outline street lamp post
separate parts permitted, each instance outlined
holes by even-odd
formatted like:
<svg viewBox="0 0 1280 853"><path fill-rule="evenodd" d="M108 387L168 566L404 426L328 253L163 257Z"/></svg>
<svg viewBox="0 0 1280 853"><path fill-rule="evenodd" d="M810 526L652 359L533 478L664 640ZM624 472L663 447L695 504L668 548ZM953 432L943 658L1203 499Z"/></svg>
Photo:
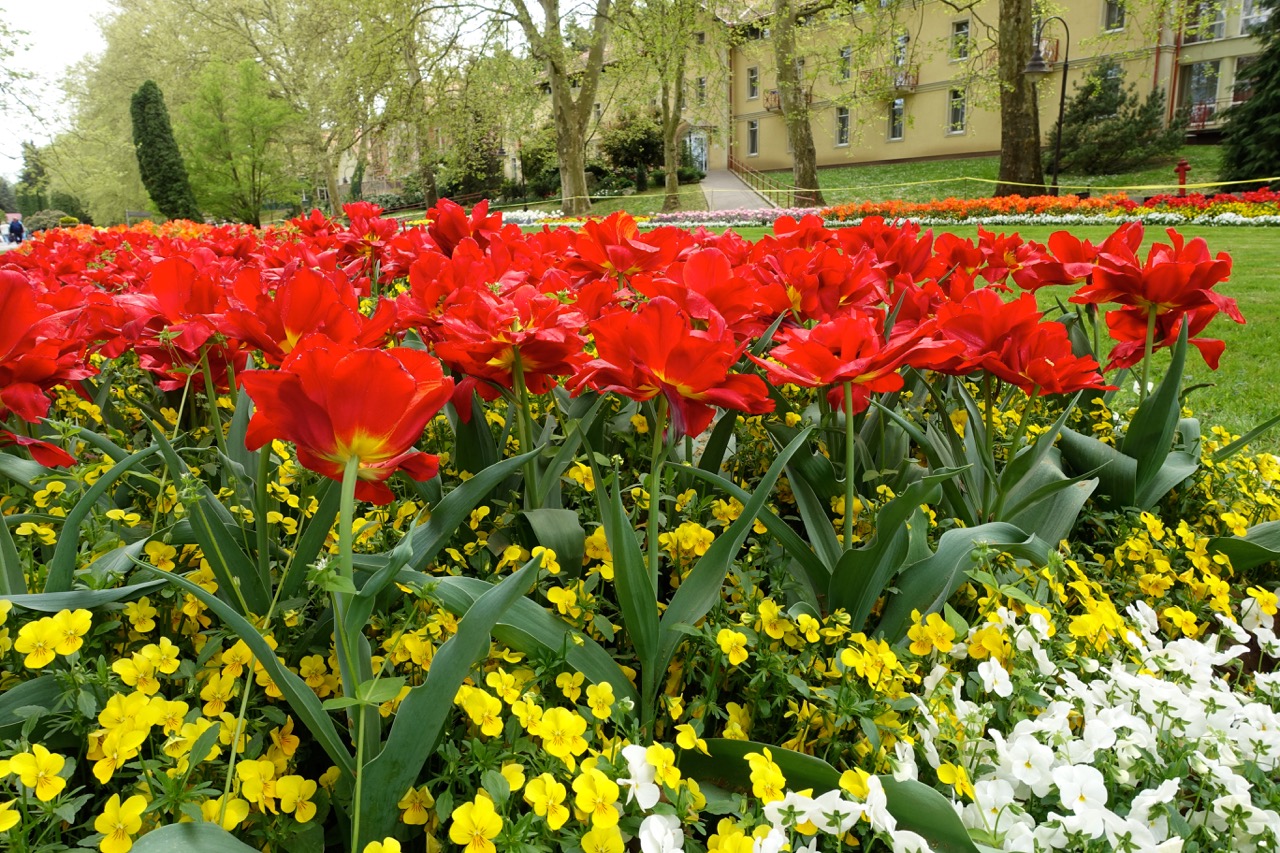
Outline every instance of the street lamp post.
<svg viewBox="0 0 1280 853"><path fill-rule="evenodd" d="M1062 76L1059 111L1055 137L1054 159L1052 172L1051 195L1057 196L1060 192L1058 187L1063 125L1067 87L1067 71L1069 63L1070 37L1069 29L1063 17L1054 15L1041 19L1035 27L1033 45L1033 53L1023 73L1034 82L1042 79L1052 73L1052 68L1045 59L1041 48L1044 26L1051 21L1057 21L1062 27L1066 37L1063 55Z"/></svg>

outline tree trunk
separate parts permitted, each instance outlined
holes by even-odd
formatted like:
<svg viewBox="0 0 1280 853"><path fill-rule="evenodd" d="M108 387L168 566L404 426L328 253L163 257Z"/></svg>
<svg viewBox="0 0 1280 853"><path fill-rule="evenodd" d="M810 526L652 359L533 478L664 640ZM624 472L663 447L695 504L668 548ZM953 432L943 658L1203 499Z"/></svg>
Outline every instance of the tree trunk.
<svg viewBox="0 0 1280 853"><path fill-rule="evenodd" d="M331 215L335 217L342 215L342 206L337 175L338 163L338 157L330 157L325 166L325 175L326 185L329 196L329 206Z"/></svg>
<svg viewBox="0 0 1280 853"><path fill-rule="evenodd" d="M586 158L582 133L575 130L572 116L566 116L561 110L556 110L555 115L557 146L562 192L562 213L567 216L581 216L589 212L591 208L585 170Z"/></svg>
<svg viewBox="0 0 1280 853"><path fill-rule="evenodd" d="M1041 156L1039 113L1035 85L1022 73L1031 57L1034 35L1033 0L1000 0L998 53L1001 94L1001 153L996 196L1013 195L1027 195L1037 191L1043 192L1044 180Z"/></svg>
<svg viewBox="0 0 1280 853"><path fill-rule="evenodd" d="M792 0L775 0L772 25L778 85L782 111L793 154L793 184L799 188L793 201L796 206L820 206L825 203L818 183L815 147L810 123L808 98L796 64L796 12Z"/></svg>
<svg viewBox="0 0 1280 853"><path fill-rule="evenodd" d="M663 161L665 173L663 211L672 211L681 209L678 170L680 166L680 148L678 136L683 106L684 62L681 57L674 82L662 81L660 94L663 141Z"/></svg>

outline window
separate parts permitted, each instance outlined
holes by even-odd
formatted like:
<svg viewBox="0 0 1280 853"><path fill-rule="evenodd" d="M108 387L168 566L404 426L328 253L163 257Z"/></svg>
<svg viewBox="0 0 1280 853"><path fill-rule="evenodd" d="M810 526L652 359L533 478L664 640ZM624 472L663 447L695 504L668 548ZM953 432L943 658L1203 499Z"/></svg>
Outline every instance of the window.
<svg viewBox="0 0 1280 853"><path fill-rule="evenodd" d="M947 134L961 134L965 132L966 126L966 93L964 89L951 89L948 95L948 113Z"/></svg>
<svg viewBox="0 0 1280 853"><path fill-rule="evenodd" d="M747 99L757 99L760 93L759 86L759 72L758 67L749 67L747 70Z"/></svg>
<svg viewBox="0 0 1280 853"><path fill-rule="evenodd" d="M705 105L707 101L707 77L698 77L696 80L695 93L696 91L696 103L700 106Z"/></svg>
<svg viewBox="0 0 1280 853"><path fill-rule="evenodd" d="M1241 34L1246 35L1254 34L1259 27L1269 19L1271 9L1261 6L1258 0L1244 0L1241 16Z"/></svg>
<svg viewBox="0 0 1280 853"><path fill-rule="evenodd" d="M601 104L597 102L593 106L593 112L595 121L598 123L602 120L602 108Z"/></svg>
<svg viewBox="0 0 1280 853"><path fill-rule="evenodd" d="M759 153L759 124L758 120L749 120L747 123L747 150L748 156L757 156Z"/></svg>
<svg viewBox="0 0 1280 853"><path fill-rule="evenodd" d="M704 31L700 31L695 33L695 42L700 45L705 44L706 40L706 35Z"/></svg>
<svg viewBox="0 0 1280 853"><path fill-rule="evenodd" d="M892 61L894 65L899 66L905 65L907 60L908 45L911 37L907 33L903 33L895 38L892 50Z"/></svg>
<svg viewBox="0 0 1280 853"><path fill-rule="evenodd" d="M797 81L802 84L804 80L805 64L805 58L799 58L795 60L795 66Z"/></svg>
<svg viewBox="0 0 1280 853"><path fill-rule="evenodd" d="M1188 44L1220 39L1225 36L1225 12L1224 5L1216 0L1200 0L1189 10L1185 28L1184 43Z"/></svg>
<svg viewBox="0 0 1280 853"><path fill-rule="evenodd" d="M848 107L836 107L836 135L835 144L838 146L847 146L849 143L850 129L850 116Z"/></svg>
<svg viewBox="0 0 1280 853"><path fill-rule="evenodd" d="M1107 31L1115 31L1122 30L1125 25L1125 5L1124 0L1107 0L1104 4L1104 29Z"/></svg>
<svg viewBox="0 0 1280 853"><path fill-rule="evenodd" d="M1218 88L1220 60L1211 60L1192 64L1185 69L1184 88L1191 126L1202 126L1213 120L1218 108Z"/></svg>
<svg viewBox="0 0 1280 853"><path fill-rule="evenodd" d="M1258 59L1258 55L1239 57L1236 60L1235 75L1232 95L1233 103L1240 103L1247 100L1252 96L1255 83L1256 70L1250 69Z"/></svg>
<svg viewBox="0 0 1280 853"><path fill-rule="evenodd" d="M968 60L970 47L970 24L968 20L953 22L952 26L950 46L950 57L953 61Z"/></svg>
<svg viewBox="0 0 1280 853"><path fill-rule="evenodd" d="M905 100L899 97L890 102L888 122L888 140L893 141L899 141L905 138Z"/></svg>
<svg viewBox="0 0 1280 853"><path fill-rule="evenodd" d="M839 73L840 79L847 80L851 79L852 67L852 50L851 46L845 46L840 49L839 58Z"/></svg>

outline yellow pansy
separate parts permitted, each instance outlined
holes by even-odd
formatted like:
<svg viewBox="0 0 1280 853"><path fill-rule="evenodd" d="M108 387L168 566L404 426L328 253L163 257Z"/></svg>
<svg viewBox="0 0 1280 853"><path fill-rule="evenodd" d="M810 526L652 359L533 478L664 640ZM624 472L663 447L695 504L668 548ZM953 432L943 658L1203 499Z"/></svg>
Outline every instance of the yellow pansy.
<svg viewBox="0 0 1280 853"><path fill-rule="evenodd" d="M503 818L497 814L491 801L487 797L479 796L475 801L464 803L453 812L449 833L450 840L464 847L467 853L496 853L496 847L491 840L502 830Z"/></svg>
<svg viewBox="0 0 1280 853"><path fill-rule="evenodd" d="M98 846L103 853L126 853L133 845L133 836L139 832L142 825L141 816L147 805L146 799L140 795L130 796L122 805L119 794L113 794L106 804L103 813L96 818L94 824L95 830L104 835Z"/></svg>
<svg viewBox="0 0 1280 853"><path fill-rule="evenodd" d="M525 787L524 795L525 802L529 804L537 815L545 817L549 827L553 831L560 829L571 815L564 803L567 793L565 786L545 772L529 781Z"/></svg>

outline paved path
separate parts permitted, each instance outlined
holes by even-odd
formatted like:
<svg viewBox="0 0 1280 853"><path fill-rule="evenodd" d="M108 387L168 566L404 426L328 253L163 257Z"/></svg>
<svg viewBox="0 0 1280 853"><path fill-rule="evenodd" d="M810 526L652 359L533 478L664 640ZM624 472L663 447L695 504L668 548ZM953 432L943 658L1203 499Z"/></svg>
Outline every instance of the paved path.
<svg viewBox="0 0 1280 853"><path fill-rule="evenodd" d="M758 209L778 206L766 198L757 193L729 170L709 170L701 184L709 210Z"/></svg>

